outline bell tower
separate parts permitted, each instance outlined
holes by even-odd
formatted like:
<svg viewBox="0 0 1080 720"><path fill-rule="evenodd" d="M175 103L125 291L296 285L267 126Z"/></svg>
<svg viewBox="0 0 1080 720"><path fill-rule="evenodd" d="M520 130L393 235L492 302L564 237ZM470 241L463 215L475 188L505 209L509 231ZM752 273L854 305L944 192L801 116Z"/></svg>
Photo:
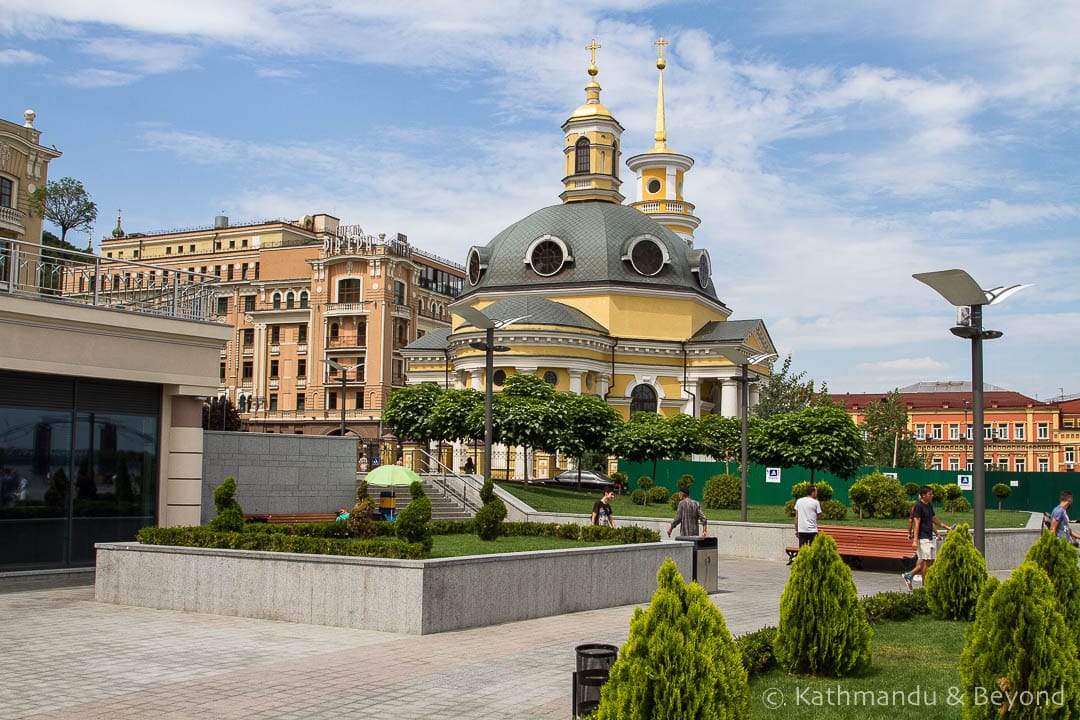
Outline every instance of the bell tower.
<svg viewBox="0 0 1080 720"><path fill-rule="evenodd" d="M633 156L627 160L627 167L636 174L637 186L637 201L630 204L683 238L689 246L693 248L693 233L700 224L700 219L693 215L694 205L685 201L683 197L683 182L685 173L693 166L694 160L688 156L672 152L667 146L664 98L663 71L667 65L662 53L668 43L661 37L655 43L659 49L659 56L656 62L659 73L654 147L645 153Z"/></svg>
<svg viewBox="0 0 1080 720"><path fill-rule="evenodd" d="M596 50L602 47L594 40L585 48L591 52L591 63L587 71L591 79L585 87L586 102L576 109L562 127L566 143L564 149L566 174L563 180L564 189L560 197L564 203L597 200L621 204L625 197L619 192L621 181L618 176L620 161L620 137L624 129L600 100L601 87L597 82Z"/></svg>

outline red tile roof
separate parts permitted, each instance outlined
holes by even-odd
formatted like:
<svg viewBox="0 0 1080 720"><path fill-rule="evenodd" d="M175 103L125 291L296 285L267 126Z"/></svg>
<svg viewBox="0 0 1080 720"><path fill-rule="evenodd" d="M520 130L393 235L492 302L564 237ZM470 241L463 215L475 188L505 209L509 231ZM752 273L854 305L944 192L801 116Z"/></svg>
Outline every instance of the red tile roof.
<svg viewBox="0 0 1080 720"><path fill-rule="evenodd" d="M972 392L930 392L928 393L900 393L901 400L909 409L920 410L943 409L947 405L949 409L963 409L966 401L968 408L972 407ZM1053 405L1036 400L1013 391L985 391L984 396L984 407L990 409L995 407L1000 408L1054 407ZM849 411L863 410L871 403L882 401L887 397L886 393L838 393L830 395L832 399Z"/></svg>

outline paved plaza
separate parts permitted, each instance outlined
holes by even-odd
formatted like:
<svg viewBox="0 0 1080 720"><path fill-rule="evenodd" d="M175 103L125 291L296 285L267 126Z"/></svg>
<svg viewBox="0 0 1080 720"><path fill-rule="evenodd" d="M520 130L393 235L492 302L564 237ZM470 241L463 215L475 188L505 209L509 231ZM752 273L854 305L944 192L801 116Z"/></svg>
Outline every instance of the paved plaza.
<svg viewBox="0 0 1080 720"><path fill-rule="evenodd" d="M275 718L369 718L378 719L569 718L571 706L571 676L575 663L574 647L585 642L623 643L634 605L441 634L418 636L226 617L95 603L91 586L0 592L0 718ZM721 557L719 591L712 597L735 635L778 623L779 598L790 570L784 563ZM857 570L854 574L860 594L902 589L897 574Z"/></svg>

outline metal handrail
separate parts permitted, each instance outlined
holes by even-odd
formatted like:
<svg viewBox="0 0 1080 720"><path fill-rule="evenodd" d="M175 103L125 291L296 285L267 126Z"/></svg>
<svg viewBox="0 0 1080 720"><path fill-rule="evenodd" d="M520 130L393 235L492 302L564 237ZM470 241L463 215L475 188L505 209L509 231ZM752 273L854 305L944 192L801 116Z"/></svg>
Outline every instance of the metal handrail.
<svg viewBox="0 0 1080 720"><path fill-rule="evenodd" d="M481 506L469 498L469 490L473 490L478 497L481 488L474 477L461 475L441 462L438 458L421 448L416 448L416 452L426 458L429 462L442 471L437 473L424 473L424 477L428 479L441 488L446 495L461 505L463 510L475 513Z"/></svg>

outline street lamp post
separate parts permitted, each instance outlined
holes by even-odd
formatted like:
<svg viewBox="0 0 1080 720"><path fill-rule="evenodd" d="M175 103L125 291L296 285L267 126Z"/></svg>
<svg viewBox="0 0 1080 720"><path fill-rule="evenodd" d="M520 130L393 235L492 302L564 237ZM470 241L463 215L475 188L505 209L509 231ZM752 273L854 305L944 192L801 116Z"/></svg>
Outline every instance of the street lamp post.
<svg viewBox="0 0 1080 720"><path fill-rule="evenodd" d="M491 459L493 440L493 369L495 352L506 352L510 350L509 346L495 345L494 334L496 329L501 329L529 317L525 316L507 320L493 320L477 309L467 306L452 308L452 312L459 315L475 327L485 331L485 339L481 341L471 341L469 344L472 348L485 351L485 402L484 425L485 444L484 455L484 473L485 481L491 479Z"/></svg>
<svg viewBox="0 0 1080 720"><path fill-rule="evenodd" d="M321 361L341 374L341 408L340 435L344 437L346 430L346 405L345 398L346 392L347 372L360 367L362 363L345 366L331 359L325 359Z"/></svg>
<svg viewBox="0 0 1080 720"><path fill-rule="evenodd" d="M913 274L914 278L934 289L951 304L961 309L958 313L958 324L950 330L956 336L971 340L973 453L974 544L979 552L985 556L985 500L986 496L984 450L985 443L984 410L983 355L982 341L1002 337L1002 331L984 329L982 323L982 307L1002 301L1028 285L1001 286L985 290L965 271L958 269Z"/></svg>
<svg viewBox="0 0 1080 720"><path fill-rule="evenodd" d="M736 364L741 366L741 375L739 379L741 384L741 403L740 414L741 418L740 455L741 490L740 516L741 522L746 522L748 515L748 424L749 402L749 381L748 366L772 360L778 357L775 353L766 353L750 355L736 349L720 351L723 355Z"/></svg>

